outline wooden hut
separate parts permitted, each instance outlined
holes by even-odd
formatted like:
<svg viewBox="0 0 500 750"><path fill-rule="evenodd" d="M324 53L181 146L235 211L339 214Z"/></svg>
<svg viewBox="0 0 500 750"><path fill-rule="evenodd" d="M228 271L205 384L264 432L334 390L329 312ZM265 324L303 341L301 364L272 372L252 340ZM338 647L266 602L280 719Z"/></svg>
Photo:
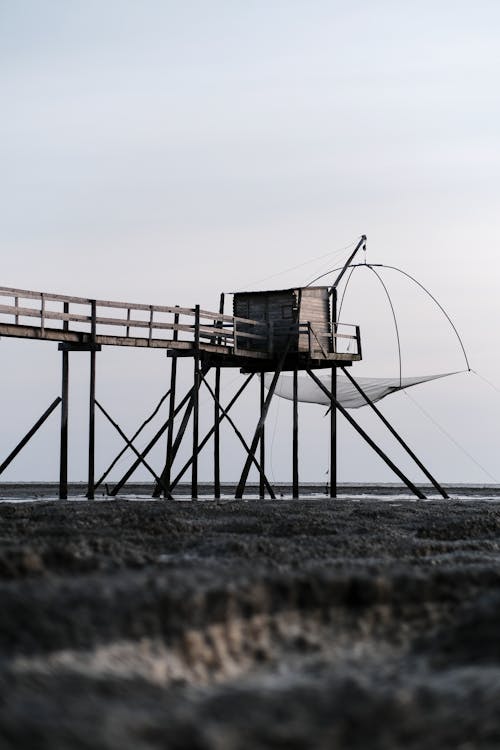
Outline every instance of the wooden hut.
<svg viewBox="0 0 500 750"><path fill-rule="evenodd" d="M266 334L264 339L245 339L241 336L237 343L238 347L268 352L272 356L278 355L283 351L291 337L289 352L296 352L315 359L329 358L333 351L331 311L329 287L308 287L279 290L235 293L233 302L234 316L238 318L245 318L264 322ZM242 323L238 323L238 331L245 333L251 332L252 328Z"/></svg>

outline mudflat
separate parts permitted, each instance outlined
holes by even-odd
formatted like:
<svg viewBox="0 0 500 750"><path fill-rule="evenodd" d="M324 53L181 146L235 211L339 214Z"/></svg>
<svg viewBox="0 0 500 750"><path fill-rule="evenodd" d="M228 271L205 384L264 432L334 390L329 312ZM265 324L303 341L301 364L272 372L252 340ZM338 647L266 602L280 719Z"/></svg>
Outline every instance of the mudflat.
<svg viewBox="0 0 500 750"><path fill-rule="evenodd" d="M431 502L305 499L268 501L136 502L127 500L0 503L0 748L146 750L246 750L252 748L353 748L367 750L399 748L498 748L500 744L500 502L475 500Z"/></svg>

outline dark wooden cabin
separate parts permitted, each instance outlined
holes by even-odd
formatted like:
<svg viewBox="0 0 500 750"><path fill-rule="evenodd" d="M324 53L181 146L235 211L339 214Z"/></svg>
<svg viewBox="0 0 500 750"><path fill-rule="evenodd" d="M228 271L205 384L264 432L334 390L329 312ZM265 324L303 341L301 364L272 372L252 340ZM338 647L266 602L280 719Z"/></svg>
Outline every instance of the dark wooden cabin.
<svg viewBox="0 0 500 750"><path fill-rule="evenodd" d="M333 351L331 312L329 286L253 292L240 292L234 294L233 308L235 317L263 321L267 325L257 332L265 334L265 339L239 339L237 345L247 349L266 351L272 355L278 355L285 347L290 335L291 339L289 353L298 352L315 359L327 358ZM251 332L256 329L238 322L238 330L242 332Z"/></svg>

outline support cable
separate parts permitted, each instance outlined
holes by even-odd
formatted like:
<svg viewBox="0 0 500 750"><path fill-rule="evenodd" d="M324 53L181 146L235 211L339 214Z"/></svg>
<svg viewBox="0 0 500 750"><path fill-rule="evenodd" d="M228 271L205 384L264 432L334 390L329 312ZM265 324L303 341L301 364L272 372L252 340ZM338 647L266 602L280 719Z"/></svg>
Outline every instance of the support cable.
<svg viewBox="0 0 500 750"><path fill-rule="evenodd" d="M482 375L475 370L470 370L470 372L477 376L477 377L488 385L495 391L500 394L500 389L496 386L490 381Z"/></svg>
<svg viewBox="0 0 500 750"><path fill-rule="evenodd" d="M355 240L343 247L331 251L291 267L286 268L271 275L252 282L252 284L259 284L306 266L310 264L328 257L332 258L332 256L338 256L342 253L344 253L354 246ZM237 289L236 292L245 291L244 289Z"/></svg>
<svg viewBox="0 0 500 750"><path fill-rule="evenodd" d="M498 479L495 477L481 464L443 427L435 419L432 415L427 412L405 389L403 393L434 425L441 432L465 455L479 468L495 483L498 484Z"/></svg>

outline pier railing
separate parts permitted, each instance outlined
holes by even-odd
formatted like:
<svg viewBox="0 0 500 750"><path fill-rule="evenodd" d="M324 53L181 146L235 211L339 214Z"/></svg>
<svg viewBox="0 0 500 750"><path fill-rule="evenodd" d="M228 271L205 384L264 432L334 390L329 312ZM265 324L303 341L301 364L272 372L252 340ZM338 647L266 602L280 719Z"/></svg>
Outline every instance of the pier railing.
<svg viewBox="0 0 500 750"><path fill-rule="evenodd" d="M0 287L0 324L5 335L16 335L11 326L25 329L23 337L59 340L65 340L72 334L95 336L96 341L107 344L166 347L172 344L184 342L193 345L197 342L233 347L237 323L252 330L243 332L239 330L238 335L246 340L260 340L264 342L267 338L267 324L263 322L216 313L202 309L198 306L191 308L176 306L154 305L84 298L12 288Z"/></svg>
<svg viewBox="0 0 500 750"><path fill-rule="evenodd" d="M295 338L290 350L318 358L328 359L352 355L356 359L361 353L358 326L341 323L335 324L333 332L320 330L310 323L276 323L233 316L205 310L197 306L192 308L92 299L6 287L0 287L0 335L86 344L111 345L182 349L186 350L199 348L223 351L244 356L263 357L273 356L279 351L280 343L290 335Z"/></svg>

